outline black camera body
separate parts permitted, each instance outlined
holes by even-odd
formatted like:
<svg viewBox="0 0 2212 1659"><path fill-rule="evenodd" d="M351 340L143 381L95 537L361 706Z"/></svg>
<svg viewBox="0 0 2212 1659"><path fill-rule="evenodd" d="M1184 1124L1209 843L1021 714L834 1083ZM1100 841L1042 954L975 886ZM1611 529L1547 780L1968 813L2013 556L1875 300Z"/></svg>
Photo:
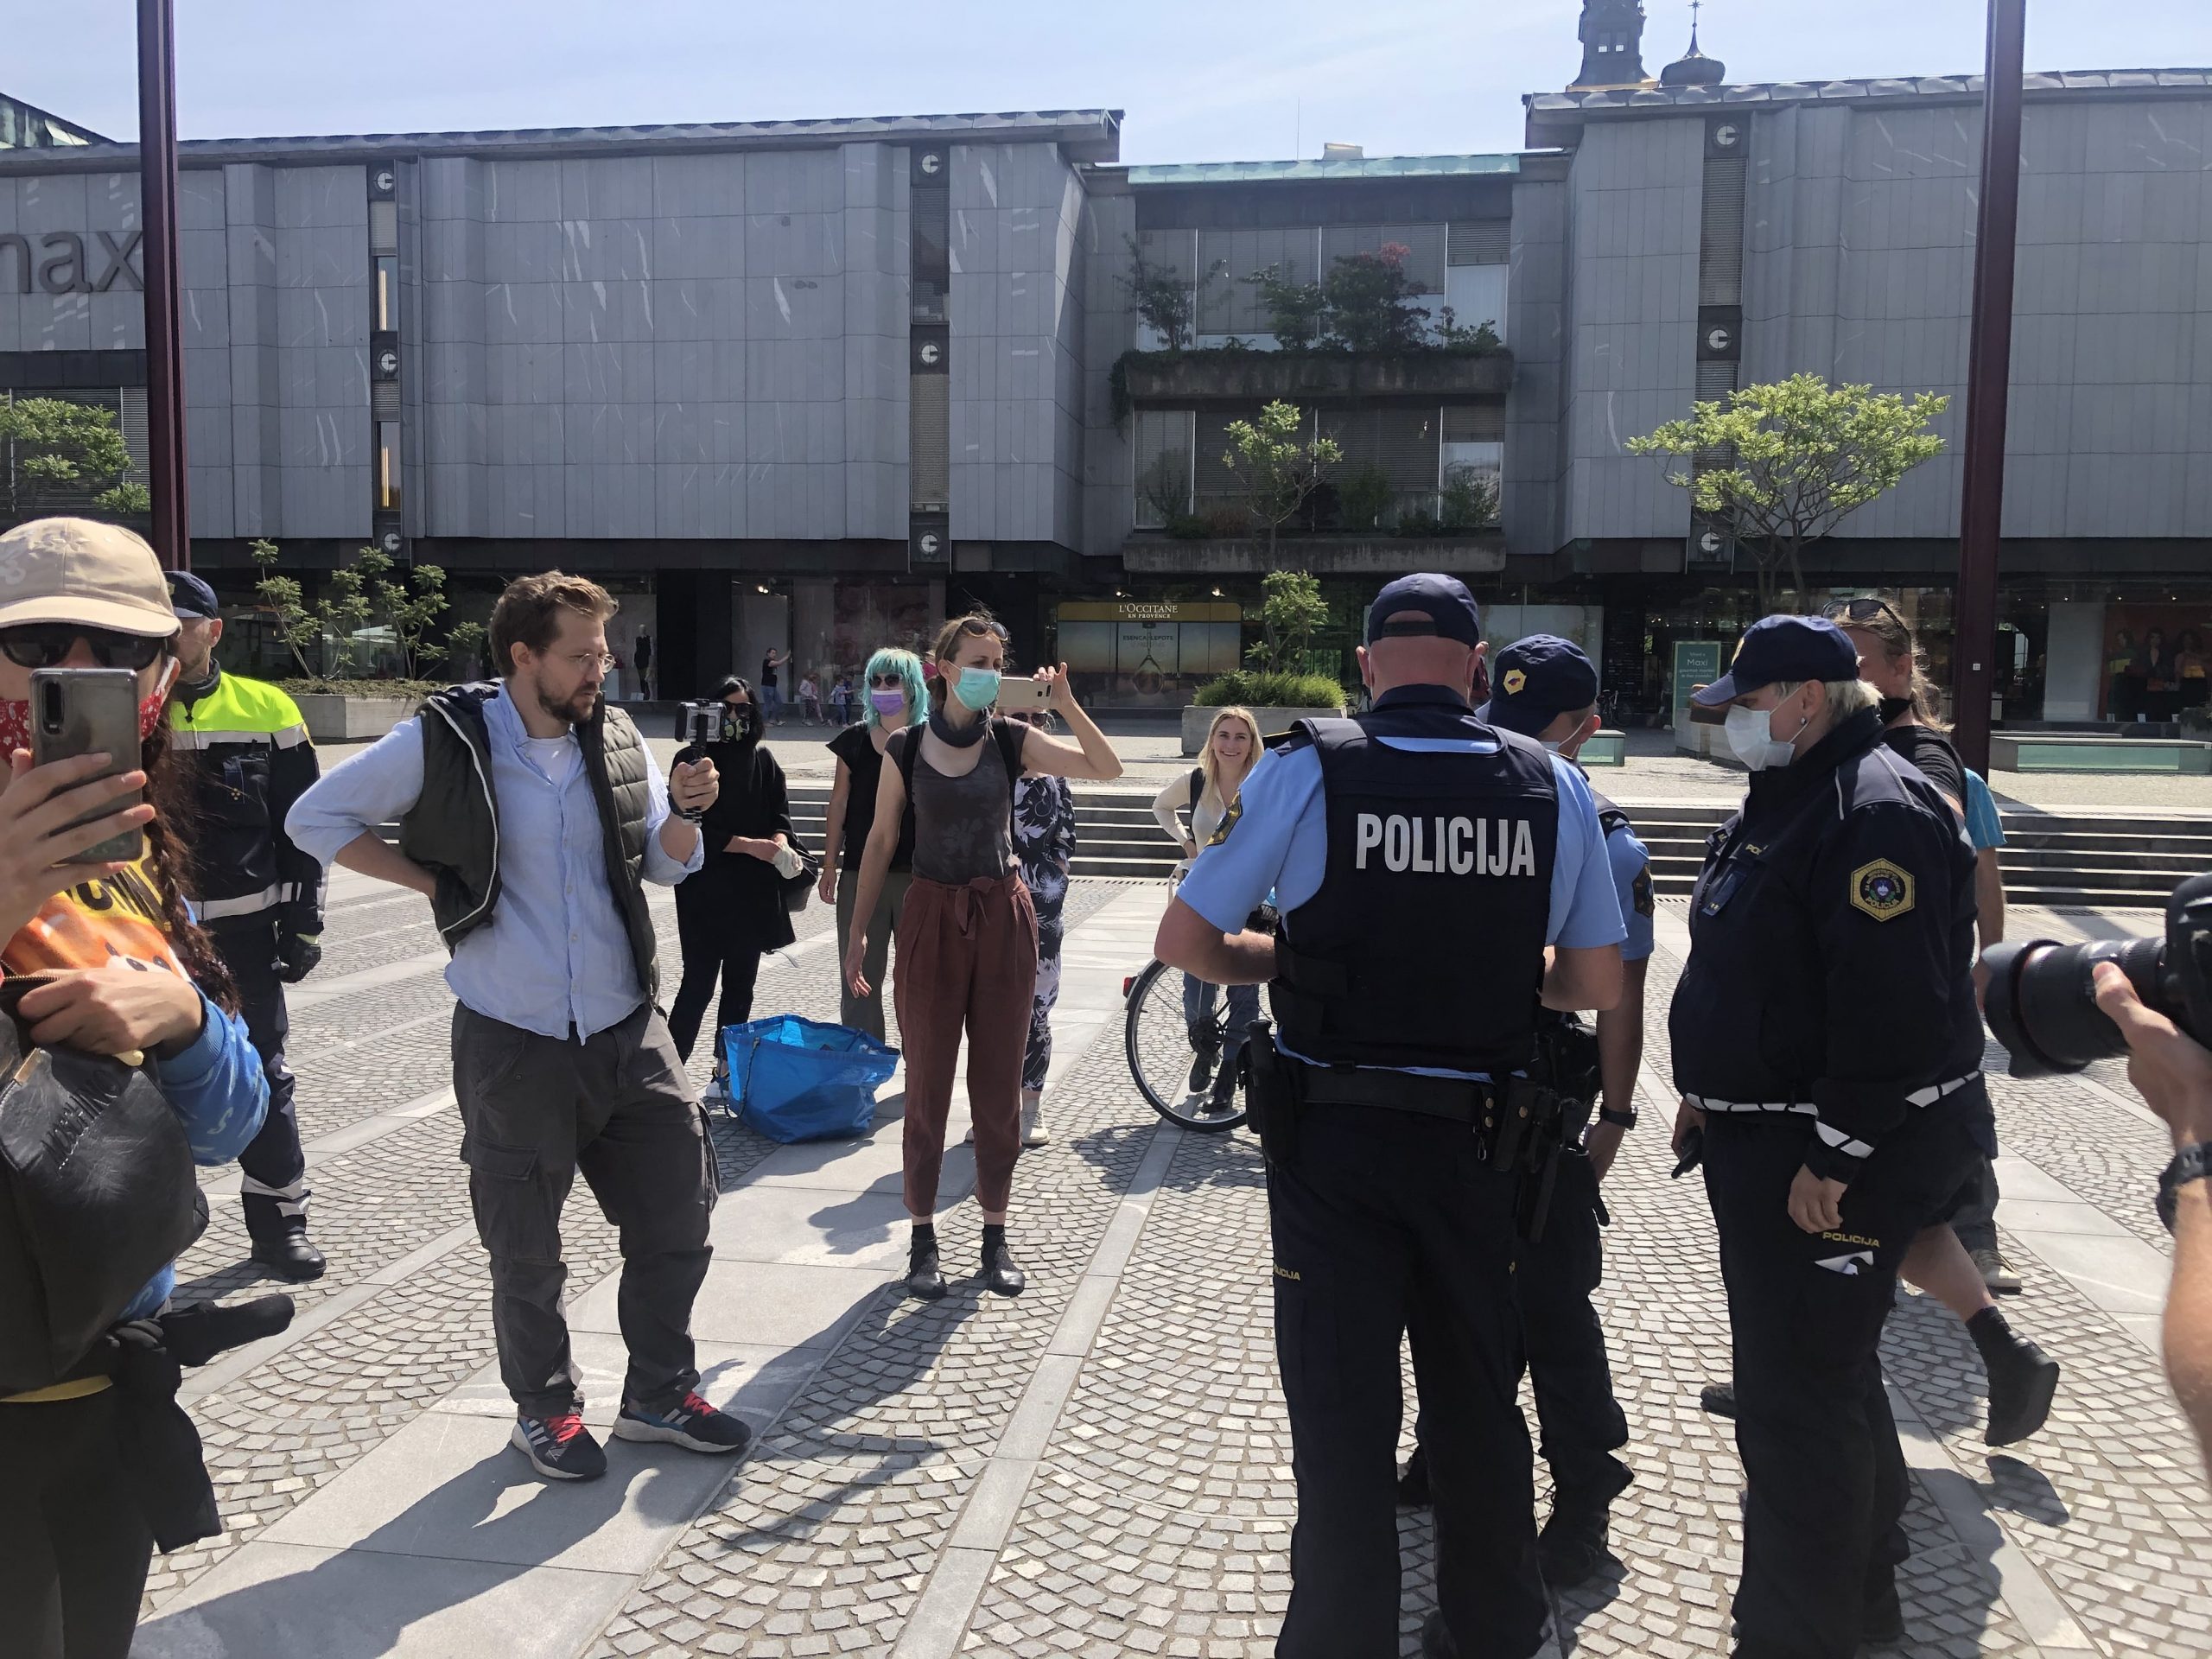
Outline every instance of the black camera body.
<svg viewBox="0 0 2212 1659"><path fill-rule="evenodd" d="M2068 946L2045 938L1993 945L1983 958L1990 975L1984 1012L1994 1034L2011 1056L2010 1074L2023 1078L2080 1071L2094 1061L2126 1052L2119 1028L2094 1004L2094 971L2098 963L2111 961L2126 976L2139 996L2200 1044L2212 1044L2212 874L2183 881L2169 898L2164 938L2095 941Z"/></svg>
<svg viewBox="0 0 2212 1659"><path fill-rule="evenodd" d="M684 702L680 707L677 736L680 743L687 748L733 741L737 735L733 711L720 700Z"/></svg>

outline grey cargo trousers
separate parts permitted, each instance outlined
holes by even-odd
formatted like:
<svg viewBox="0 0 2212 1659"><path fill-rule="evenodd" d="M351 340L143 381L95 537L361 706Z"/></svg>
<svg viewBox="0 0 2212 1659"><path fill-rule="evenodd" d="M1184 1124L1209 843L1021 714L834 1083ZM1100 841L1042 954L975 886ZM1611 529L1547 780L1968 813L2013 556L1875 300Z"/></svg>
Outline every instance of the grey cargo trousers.
<svg viewBox="0 0 2212 1659"><path fill-rule="evenodd" d="M463 1151L479 1236L491 1259L494 1326L503 1382L523 1414L543 1417L580 1409L583 1399L566 1325L560 1216L575 1175L581 1172L610 1224L618 1229L624 1262L616 1309L629 1357L624 1398L655 1408L677 1403L698 1382L689 1321L711 1255L707 1224L717 1194L717 1169L701 1109L662 1016L647 1003L615 1026L581 1041L542 1036L457 1006L453 1022L454 1077L464 1128Z"/></svg>

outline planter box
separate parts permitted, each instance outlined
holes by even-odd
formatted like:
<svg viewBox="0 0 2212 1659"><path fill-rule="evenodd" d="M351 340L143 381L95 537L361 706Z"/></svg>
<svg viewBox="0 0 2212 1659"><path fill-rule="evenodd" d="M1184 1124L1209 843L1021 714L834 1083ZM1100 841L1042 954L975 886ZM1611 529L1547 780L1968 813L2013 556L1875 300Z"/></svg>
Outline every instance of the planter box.
<svg viewBox="0 0 2212 1659"><path fill-rule="evenodd" d="M317 743L375 741L415 714L418 705L415 699L390 697L359 698L327 694L302 694L296 700L302 711L310 739Z"/></svg>
<svg viewBox="0 0 2212 1659"><path fill-rule="evenodd" d="M1125 570L1134 574L1192 575L1254 575L1280 569L1327 575L1382 578L1432 570L1456 575L1494 575L1504 570L1506 551L1502 531L1488 531L1463 535L1420 537L1381 535L1303 534L1281 536L1271 563L1265 538L1184 539L1143 532L1125 541L1122 552Z"/></svg>
<svg viewBox="0 0 2212 1659"><path fill-rule="evenodd" d="M1503 396L1514 383L1514 359L1509 351L1478 355L1432 352L1401 355L1285 353L1263 351L1133 354L1124 360L1128 395L1134 402L1255 402L1376 397Z"/></svg>
<svg viewBox="0 0 2212 1659"><path fill-rule="evenodd" d="M1299 719L1341 715L1344 710L1340 707L1323 708L1253 707L1249 709L1264 735L1283 731ZM1185 757L1196 756L1202 751L1211 722L1219 711L1217 708L1191 705L1182 710L1181 751Z"/></svg>
<svg viewBox="0 0 2212 1659"><path fill-rule="evenodd" d="M2212 773L2212 744L2186 740L2167 741L2113 737L1995 734L1990 738L1992 769L2018 772L2066 772L2106 773L2151 772L2200 775Z"/></svg>

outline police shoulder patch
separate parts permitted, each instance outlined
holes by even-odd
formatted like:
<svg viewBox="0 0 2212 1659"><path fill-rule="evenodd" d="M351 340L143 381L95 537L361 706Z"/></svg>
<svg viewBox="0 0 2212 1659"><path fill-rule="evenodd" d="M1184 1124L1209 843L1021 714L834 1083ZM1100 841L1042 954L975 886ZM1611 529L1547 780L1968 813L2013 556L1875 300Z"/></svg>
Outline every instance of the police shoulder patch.
<svg viewBox="0 0 2212 1659"><path fill-rule="evenodd" d="M1509 671L1503 677L1503 688L1508 695L1517 695L1524 689L1527 680L1525 671L1516 668Z"/></svg>
<svg viewBox="0 0 2212 1659"><path fill-rule="evenodd" d="M1648 865L1636 877L1632 885L1632 900L1636 914L1647 917L1654 915L1656 912L1656 902L1650 874Z"/></svg>
<svg viewBox="0 0 2212 1659"><path fill-rule="evenodd" d="M1242 816L1241 795L1231 800L1219 822L1206 842L1209 847L1218 846L1225 842Z"/></svg>
<svg viewBox="0 0 2212 1659"><path fill-rule="evenodd" d="M1915 880L1911 874L1889 860L1879 859L1860 867L1850 876L1848 895L1850 905L1878 921L1887 921L1912 911L1916 899Z"/></svg>

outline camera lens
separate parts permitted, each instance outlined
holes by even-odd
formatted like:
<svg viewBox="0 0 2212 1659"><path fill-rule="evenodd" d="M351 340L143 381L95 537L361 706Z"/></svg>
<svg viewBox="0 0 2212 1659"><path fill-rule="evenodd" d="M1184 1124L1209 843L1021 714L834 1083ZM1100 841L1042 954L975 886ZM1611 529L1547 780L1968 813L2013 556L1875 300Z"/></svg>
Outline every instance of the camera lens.
<svg viewBox="0 0 2212 1659"><path fill-rule="evenodd" d="M1984 1007L1993 1033L2012 1057L2011 1075L2023 1077L2080 1071L2094 1061L2126 1052L2118 1027L2094 1005L2094 964L2109 960L2120 968L2145 1002L2164 1012L2160 984L2165 947L2164 939L2144 938L2063 945L2050 940L2008 942L1990 948L1983 960L1991 975Z"/></svg>

